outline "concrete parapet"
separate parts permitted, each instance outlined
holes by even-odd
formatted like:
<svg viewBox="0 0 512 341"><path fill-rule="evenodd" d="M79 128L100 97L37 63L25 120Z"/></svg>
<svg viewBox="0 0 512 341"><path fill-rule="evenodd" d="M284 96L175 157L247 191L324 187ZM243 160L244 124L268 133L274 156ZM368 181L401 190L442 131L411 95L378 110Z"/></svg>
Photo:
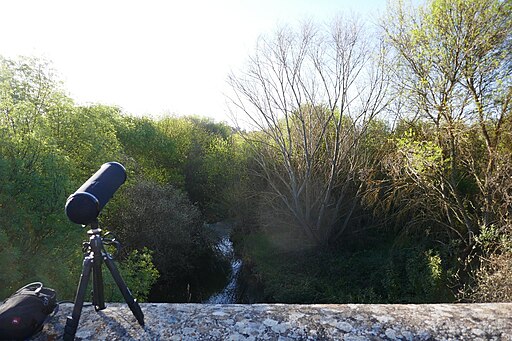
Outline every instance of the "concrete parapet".
<svg viewBox="0 0 512 341"><path fill-rule="evenodd" d="M186 304L149 303L140 304L145 316L145 328L140 327L126 304L118 303L107 303L107 309L97 312L91 307L84 307L75 340L293 340L508 340L512 340L512 304L445 304L409 305L360 305L356 304L326 305L252 304L254 305ZM71 314L72 304L62 304L59 311L34 340L40 341L57 340L62 337L67 315Z"/></svg>

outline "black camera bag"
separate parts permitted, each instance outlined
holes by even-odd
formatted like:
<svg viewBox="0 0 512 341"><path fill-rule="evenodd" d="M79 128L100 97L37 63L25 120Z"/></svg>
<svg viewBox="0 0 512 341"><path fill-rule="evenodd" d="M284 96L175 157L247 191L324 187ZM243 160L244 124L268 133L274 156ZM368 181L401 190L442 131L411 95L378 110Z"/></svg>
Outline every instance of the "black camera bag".
<svg viewBox="0 0 512 341"><path fill-rule="evenodd" d="M4 301L0 308L0 340L20 340L29 338L42 330L43 325L51 313L57 308L56 293L53 289L44 287L41 282L34 282L23 287Z"/></svg>

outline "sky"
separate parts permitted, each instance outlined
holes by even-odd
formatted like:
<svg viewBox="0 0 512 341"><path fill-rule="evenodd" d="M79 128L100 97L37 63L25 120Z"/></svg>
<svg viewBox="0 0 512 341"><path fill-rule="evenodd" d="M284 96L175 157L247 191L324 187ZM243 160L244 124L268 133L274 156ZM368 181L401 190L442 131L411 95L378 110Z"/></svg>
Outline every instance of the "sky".
<svg viewBox="0 0 512 341"><path fill-rule="evenodd" d="M39 57L51 61L69 95L78 104L97 103L120 106L127 114L157 116L165 114L208 116L216 121L230 121L224 93L228 92L226 80L229 73L241 69L253 50L258 36L271 33L281 24L297 25L303 19L311 19L320 23L327 22L340 13L359 13L363 19L377 16L386 9L386 0L175 0L147 0L141 1L119 0L1 0L0 5L0 55L10 58L22 55Z"/></svg>

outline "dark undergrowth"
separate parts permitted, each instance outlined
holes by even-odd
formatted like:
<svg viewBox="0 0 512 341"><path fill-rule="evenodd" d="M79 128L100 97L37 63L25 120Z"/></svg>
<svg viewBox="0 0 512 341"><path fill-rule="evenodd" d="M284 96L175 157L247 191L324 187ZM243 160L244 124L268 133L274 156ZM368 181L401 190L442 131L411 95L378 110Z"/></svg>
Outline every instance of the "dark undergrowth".
<svg viewBox="0 0 512 341"><path fill-rule="evenodd" d="M453 302L454 298L447 285L450 272L443 258L442 252L421 244L398 245L392 236L376 233L359 239L361 242L347 240L343 248L310 249L294 251L284 251L273 243L271 238L263 232L257 232L243 237L238 244L244 259L244 263L250 268L250 275L259 280L263 291L256 301L288 303L424 303Z"/></svg>

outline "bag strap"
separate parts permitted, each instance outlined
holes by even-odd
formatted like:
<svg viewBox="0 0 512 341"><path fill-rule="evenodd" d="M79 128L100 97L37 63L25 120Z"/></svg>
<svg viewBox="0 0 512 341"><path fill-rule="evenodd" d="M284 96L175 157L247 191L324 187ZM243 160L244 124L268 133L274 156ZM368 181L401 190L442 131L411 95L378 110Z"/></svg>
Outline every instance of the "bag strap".
<svg viewBox="0 0 512 341"><path fill-rule="evenodd" d="M15 294L19 293L24 290L27 289L37 286L37 287L34 291L35 294L39 293L43 287L43 283L41 282L32 282L17 290Z"/></svg>

